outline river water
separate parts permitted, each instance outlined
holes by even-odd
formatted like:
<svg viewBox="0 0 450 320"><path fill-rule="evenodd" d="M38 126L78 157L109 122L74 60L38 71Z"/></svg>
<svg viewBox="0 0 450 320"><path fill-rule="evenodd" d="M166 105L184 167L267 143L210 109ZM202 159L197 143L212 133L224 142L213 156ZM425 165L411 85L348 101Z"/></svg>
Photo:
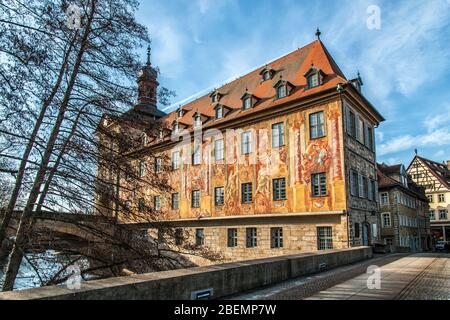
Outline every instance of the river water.
<svg viewBox="0 0 450 320"><path fill-rule="evenodd" d="M47 252L39 253L27 254L27 259L23 259L15 284L14 290L20 290L38 287L40 287L55 276L60 271L69 265L68 270L61 272L59 276L62 277L76 273L76 270L83 269L88 265L87 261L81 259L72 264L76 257L64 255L52 250L45 251ZM6 266L6 261L0 261L0 285L2 285L4 280L4 274Z"/></svg>

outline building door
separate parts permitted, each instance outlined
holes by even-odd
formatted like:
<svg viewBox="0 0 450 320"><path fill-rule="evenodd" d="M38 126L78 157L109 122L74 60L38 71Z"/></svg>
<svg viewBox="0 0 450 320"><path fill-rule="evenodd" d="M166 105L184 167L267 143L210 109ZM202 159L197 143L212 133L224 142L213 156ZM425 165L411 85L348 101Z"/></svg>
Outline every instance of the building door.
<svg viewBox="0 0 450 320"><path fill-rule="evenodd" d="M369 246L369 225L365 223L363 225L363 245L365 246Z"/></svg>

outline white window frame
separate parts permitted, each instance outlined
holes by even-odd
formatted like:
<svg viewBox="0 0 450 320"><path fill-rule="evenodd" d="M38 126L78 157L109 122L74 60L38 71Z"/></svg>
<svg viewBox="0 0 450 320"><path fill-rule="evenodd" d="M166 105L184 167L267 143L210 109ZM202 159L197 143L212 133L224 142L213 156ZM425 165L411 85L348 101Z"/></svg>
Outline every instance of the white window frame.
<svg viewBox="0 0 450 320"><path fill-rule="evenodd" d="M381 215L381 220L383 228L388 228L392 227L391 213L389 212L383 212ZM386 216L388 219L388 223L386 223Z"/></svg>
<svg viewBox="0 0 450 320"><path fill-rule="evenodd" d="M214 156L216 161L219 161L224 160L224 139L218 139L214 141Z"/></svg>
<svg viewBox="0 0 450 320"><path fill-rule="evenodd" d="M389 193L387 192L382 192L379 194L380 198L380 205L389 205ZM387 201L383 202L383 198L384 194L386 196L386 200Z"/></svg>
<svg viewBox="0 0 450 320"><path fill-rule="evenodd" d="M244 155L252 153L252 131L246 131L241 134L241 154Z"/></svg>

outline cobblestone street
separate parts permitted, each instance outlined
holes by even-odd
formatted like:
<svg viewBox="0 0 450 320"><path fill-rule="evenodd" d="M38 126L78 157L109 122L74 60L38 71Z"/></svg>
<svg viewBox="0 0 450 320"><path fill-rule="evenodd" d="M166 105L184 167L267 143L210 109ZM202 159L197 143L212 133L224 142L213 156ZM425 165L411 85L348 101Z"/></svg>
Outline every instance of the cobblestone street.
<svg viewBox="0 0 450 320"><path fill-rule="evenodd" d="M352 299L391 299L450 300L450 254L420 253L410 255L404 254L395 254L380 256L355 264L331 270L308 277L304 277L284 282L277 285L250 292L237 296L231 297L231 299L266 300L335 299L341 300ZM368 289L367 284L367 278L372 275L366 272L369 266L375 266L380 267L381 276L380 289Z"/></svg>

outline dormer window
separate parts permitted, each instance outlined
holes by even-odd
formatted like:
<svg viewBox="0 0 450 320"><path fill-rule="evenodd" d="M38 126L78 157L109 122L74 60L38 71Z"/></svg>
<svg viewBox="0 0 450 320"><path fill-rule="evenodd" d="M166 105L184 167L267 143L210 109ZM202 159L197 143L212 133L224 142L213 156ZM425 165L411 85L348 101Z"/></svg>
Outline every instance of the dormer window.
<svg viewBox="0 0 450 320"><path fill-rule="evenodd" d="M265 68L260 72L261 78L262 76L262 81L266 81L272 79L274 72L274 70L266 68Z"/></svg>
<svg viewBox="0 0 450 320"><path fill-rule="evenodd" d="M177 113L178 118L182 118L183 116L183 109L179 109Z"/></svg>
<svg viewBox="0 0 450 320"><path fill-rule="evenodd" d="M164 132L161 128L161 130L159 130L159 138L161 141L164 137Z"/></svg>
<svg viewBox="0 0 450 320"><path fill-rule="evenodd" d="M216 119L220 119L223 118L223 108L222 106L218 106L217 108L216 106L215 113L215 117Z"/></svg>
<svg viewBox="0 0 450 320"><path fill-rule="evenodd" d="M283 98L287 96L287 90L286 85L280 85L277 89L277 99L279 99Z"/></svg>
<svg viewBox="0 0 450 320"><path fill-rule="evenodd" d="M200 127L202 124L201 116L198 113L196 116L195 114L194 121L194 126L196 127Z"/></svg>
<svg viewBox="0 0 450 320"><path fill-rule="evenodd" d="M323 84L323 79L325 75L321 70L317 68L313 65L312 64L310 68L304 75L307 80L307 85L306 89L310 89L316 87L317 87Z"/></svg>
<svg viewBox="0 0 450 320"><path fill-rule="evenodd" d="M307 79L308 79L308 88L312 88L318 86L319 86L319 77L318 73L310 75Z"/></svg>
<svg viewBox="0 0 450 320"><path fill-rule="evenodd" d="M179 124L176 122L174 122L172 126L172 128L174 133L178 133L179 131Z"/></svg>
<svg viewBox="0 0 450 320"><path fill-rule="evenodd" d="M243 102L243 109L246 110L251 108L252 106L252 101L251 97L248 97L244 99Z"/></svg>
<svg viewBox="0 0 450 320"><path fill-rule="evenodd" d="M212 101L213 103L217 103L218 102L218 98L217 94L214 94L212 97Z"/></svg>

